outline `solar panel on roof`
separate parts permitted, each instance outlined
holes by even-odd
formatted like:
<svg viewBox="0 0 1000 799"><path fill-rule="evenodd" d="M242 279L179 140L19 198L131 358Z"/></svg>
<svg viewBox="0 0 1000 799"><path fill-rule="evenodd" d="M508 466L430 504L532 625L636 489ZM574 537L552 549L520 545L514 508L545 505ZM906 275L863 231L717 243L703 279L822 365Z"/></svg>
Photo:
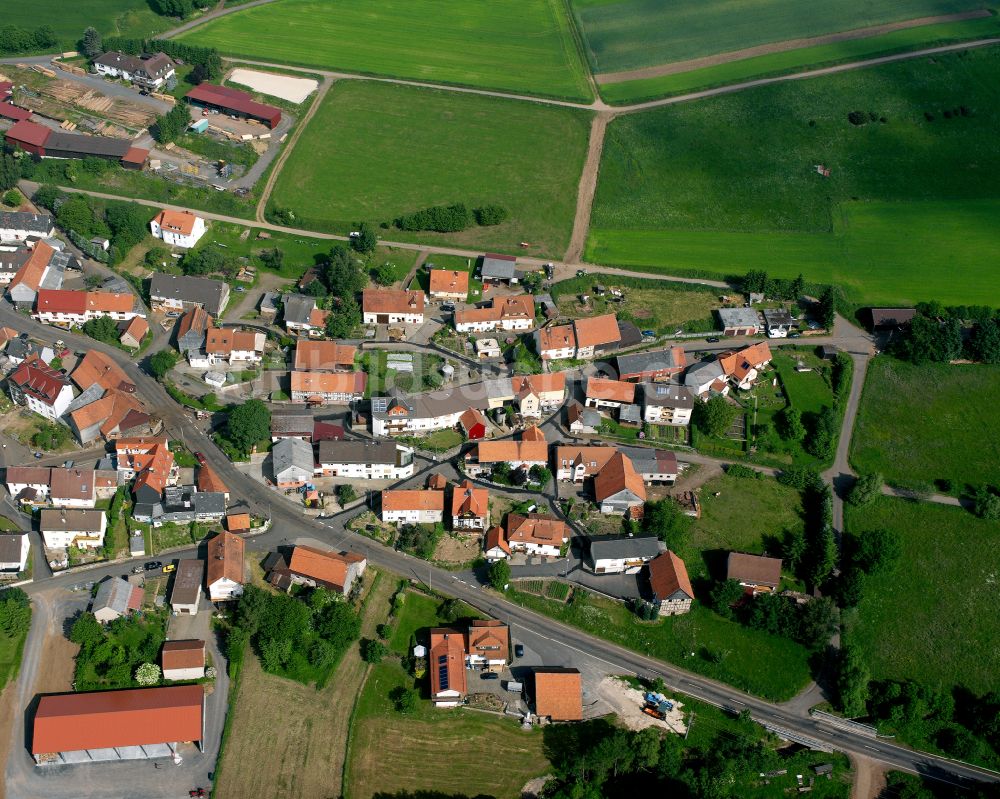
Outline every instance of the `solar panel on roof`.
<svg viewBox="0 0 1000 799"><path fill-rule="evenodd" d="M442 664L446 664L447 660L447 656L442 654L443 655L439 655L438 661L439 665Z"/></svg>
<svg viewBox="0 0 1000 799"><path fill-rule="evenodd" d="M439 667L439 685L441 690L447 690L449 686L447 665Z"/></svg>

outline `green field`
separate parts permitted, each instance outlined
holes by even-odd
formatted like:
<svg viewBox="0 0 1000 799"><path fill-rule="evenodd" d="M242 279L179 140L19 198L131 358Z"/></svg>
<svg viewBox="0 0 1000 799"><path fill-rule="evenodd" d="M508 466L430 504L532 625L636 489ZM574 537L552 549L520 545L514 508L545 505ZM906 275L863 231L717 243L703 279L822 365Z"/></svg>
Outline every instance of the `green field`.
<svg viewBox="0 0 1000 799"><path fill-rule="evenodd" d="M592 97L564 5L557 0L496 0L487 4L464 3L453 0L344 0L335 4L316 0L284 0L222 17L181 36L186 42L217 47L221 52L277 62L353 72L388 75L421 81L458 84L584 100Z"/></svg>
<svg viewBox="0 0 1000 799"><path fill-rule="evenodd" d="M43 24L51 26L60 38L60 47L66 50L75 48L86 27L93 26L106 36L116 35L127 36L148 36L175 26L178 20L160 16L153 12L147 0L77 0L71 3L61 0L6 0L3 5L2 23L32 29Z"/></svg>
<svg viewBox="0 0 1000 799"><path fill-rule="evenodd" d="M807 81L779 84L618 118L608 128L586 257L595 262L724 276L760 267L775 276L792 277L801 272L812 282L836 282L857 302L905 302L934 298L946 302L989 302L1000 293L1000 279L988 265L1000 256L1000 191L990 176L1000 170L1000 152L992 144L992 133L1000 122L1000 91L992 77L1000 64L1000 47L937 57L934 62L907 62ZM847 120L852 110L874 115L876 119L858 127ZM827 179L815 172L816 163L832 170Z"/></svg>
<svg viewBox="0 0 1000 799"><path fill-rule="evenodd" d="M857 535L878 527L896 529L903 539L903 552L893 572L868 578L856 618L850 625L846 641L863 649L875 679L915 679L931 686L961 684L980 694L995 689L1000 666L1000 617L994 612L996 579L1000 568L1000 524L977 519L964 510L885 497L860 510L846 505L846 529Z"/></svg>
<svg viewBox="0 0 1000 799"><path fill-rule="evenodd" d="M279 177L270 201L272 206L292 209L300 226L345 233L358 221L389 222L398 216L435 205L464 203L471 208L495 202L508 208L509 220L494 227L475 227L456 234L406 233L393 229L379 231L384 238L453 244L542 255L561 255L567 246L574 216L577 186L589 135L589 121L585 113L510 100L379 83L349 81L335 85L295 147ZM519 249L520 242L530 242L531 247Z"/></svg>
<svg viewBox="0 0 1000 799"><path fill-rule="evenodd" d="M687 0L665 3L654 0L572 0L572 7L582 29L587 53L595 72L610 72L628 70L738 50L768 43L819 36L886 23L983 8L979 0L874 0L862 3L857 0L842 0L821 4L806 4L790 0L743 0L737 3L707 3Z"/></svg>
<svg viewBox="0 0 1000 799"><path fill-rule="evenodd" d="M1000 418L990 398L1000 395L1000 367L985 365L951 365L926 364L919 367L887 357L878 357L870 363L852 442L851 463L860 472L880 471L890 482L911 483L949 479L961 491L965 485L1000 484Z"/></svg>
<svg viewBox="0 0 1000 799"><path fill-rule="evenodd" d="M811 68L973 39L996 36L1000 30L1000 19L992 16L982 18L915 27L866 38L788 50L660 76L599 85L600 96L607 102L617 105L634 103L691 92L765 76L775 76Z"/></svg>

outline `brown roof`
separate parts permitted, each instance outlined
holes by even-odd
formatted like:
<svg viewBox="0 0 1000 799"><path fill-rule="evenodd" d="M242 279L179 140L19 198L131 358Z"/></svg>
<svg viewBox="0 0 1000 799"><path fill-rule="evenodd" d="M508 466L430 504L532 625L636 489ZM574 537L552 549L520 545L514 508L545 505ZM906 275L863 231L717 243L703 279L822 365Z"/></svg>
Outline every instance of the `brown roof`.
<svg viewBox="0 0 1000 799"><path fill-rule="evenodd" d="M459 422L466 432L470 431L475 425L479 424L487 427L487 420L480 410L474 408L470 408L459 417Z"/></svg>
<svg viewBox="0 0 1000 799"><path fill-rule="evenodd" d="M307 546L294 546L288 569L291 572L309 578L317 582L343 591L346 581L349 566L353 563L363 561L364 557L355 553L324 551Z"/></svg>
<svg viewBox="0 0 1000 799"><path fill-rule="evenodd" d="M466 480L453 489L451 510L452 516L471 514L480 517L485 517L488 512L489 493L487 489L475 487L470 480Z"/></svg>
<svg viewBox="0 0 1000 799"><path fill-rule="evenodd" d="M222 328L210 327L206 333L205 351L210 354L223 355L227 356L233 351L257 351L257 337L263 334L253 332L236 330L229 328Z"/></svg>
<svg viewBox="0 0 1000 799"><path fill-rule="evenodd" d="M580 672L575 669L535 669L535 702L537 715L559 721L573 721L582 719L582 680Z"/></svg>
<svg viewBox="0 0 1000 799"><path fill-rule="evenodd" d="M566 523L547 515L534 513L523 515L511 513L507 516L506 529L506 542L511 543L534 543L540 545L559 546L570 538L569 529Z"/></svg>
<svg viewBox="0 0 1000 799"><path fill-rule="evenodd" d="M161 660L163 671L178 669L205 667L205 652L206 646L205 641L197 639L165 641L161 651Z"/></svg>
<svg viewBox="0 0 1000 799"><path fill-rule="evenodd" d="M127 456L127 461L138 474L133 487L133 495L143 486L149 486L161 494L166 486L174 463L173 453L169 450L166 444L157 444L148 451ZM119 456L119 466L123 461Z"/></svg>
<svg viewBox="0 0 1000 799"><path fill-rule="evenodd" d="M120 335L121 337L130 336L137 342L141 342L149 330L149 326L145 318L137 316L130 320Z"/></svg>
<svg viewBox="0 0 1000 799"><path fill-rule="evenodd" d="M497 441L480 442L476 447L477 458L479 463L484 464L504 461L511 462L534 462L545 463L548 458L548 444L543 440L538 441L529 439L520 441L503 440Z"/></svg>
<svg viewBox="0 0 1000 799"><path fill-rule="evenodd" d="M94 498L94 483L95 475L93 469L59 468L53 468L51 473L50 486L50 493L55 498L84 500Z"/></svg>
<svg viewBox="0 0 1000 799"><path fill-rule="evenodd" d="M192 330L199 332L205 332L214 322L213 318L202 306L197 306L190 311L184 314L179 320L176 329L176 333L178 339Z"/></svg>
<svg viewBox="0 0 1000 799"><path fill-rule="evenodd" d="M444 492L437 490L386 490L382 491L382 511L421 510L432 510L443 511L444 505Z"/></svg>
<svg viewBox="0 0 1000 799"><path fill-rule="evenodd" d="M30 255L12 279L8 286L8 290L23 284L36 291L40 288L41 281L50 262L55 250L43 241L37 241L34 246ZM30 123L18 123L14 127L23 124L32 124Z"/></svg>
<svg viewBox="0 0 1000 799"><path fill-rule="evenodd" d="M567 348L571 349L576 347L576 340L573 325L568 324L564 325L552 326L539 330L540 351L556 350Z"/></svg>
<svg viewBox="0 0 1000 799"><path fill-rule="evenodd" d="M615 314L606 314L601 316L577 319L574 323L577 347L598 346L619 341L621 337Z"/></svg>
<svg viewBox="0 0 1000 799"><path fill-rule="evenodd" d="M244 560L245 542L240 536L224 531L208 541L207 548L207 583L209 587L220 580L227 578L239 584L244 584Z"/></svg>
<svg viewBox="0 0 1000 799"><path fill-rule="evenodd" d="M766 341L746 347L735 353L720 354L718 360L726 376L732 376L742 381L747 375L751 369L758 369L772 359L772 354Z"/></svg>
<svg viewBox="0 0 1000 799"><path fill-rule="evenodd" d="M431 294L440 293L467 295L469 288L469 272L441 269L430 269L429 290Z"/></svg>
<svg viewBox="0 0 1000 799"><path fill-rule="evenodd" d="M552 372L554 373L520 376L513 376L512 381L512 389L515 396L520 399L530 393L540 395L544 393L561 392L565 391L566 377L565 372Z"/></svg>
<svg viewBox="0 0 1000 799"><path fill-rule="evenodd" d="M135 385L121 368L108 356L96 350L89 350L80 361L72 373L71 378L82 390L86 390L96 383L106 390L117 389L132 393L135 389Z"/></svg>
<svg viewBox="0 0 1000 799"><path fill-rule="evenodd" d="M424 292L387 289L365 289L363 293L363 312L368 313L398 313L402 314L409 313L423 314L424 310Z"/></svg>
<svg viewBox="0 0 1000 799"><path fill-rule="evenodd" d="M117 390L108 390L102 398L77 409L70 414L71 419L79 430L83 430L101 421L100 433L106 438L113 434L130 414L134 412L142 413L143 405L134 395Z"/></svg>
<svg viewBox="0 0 1000 799"><path fill-rule="evenodd" d="M489 528L486 532L484 549L488 551L494 548L499 548L508 555L512 554L510 548L506 540L504 531L501 527L494 525Z"/></svg>
<svg viewBox="0 0 1000 799"><path fill-rule="evenodd" d="M229 493L228 489L212 466L207 463L198 467L197 482L197 487L199 491L206 492L212 492Z"/></svg>
<svg viewBox="0 0 1000 799"><path fill-rule="evenodd" d="M655 558L648 563L648 573L650 585L654 594L658 600L663 601L680 591L684 593L689 598L693 599L694 595L684 562L674 553L668 550Z"/></svg>
<svg viewBox="0 0 1000 799"><path fill-rule="evenodd" d="M568 462L565 467L575 467L580 464L584 465L584 475L593 476L606 465L617 452L614 447L606 446L588 446L570 445L556 447L555 459L557 468L562 468L564 460Z"/></svg>
<svg viewBox="0 0 1000 799"><path fill-rule="evenodd" d="M203 734L204 691L200 684L42 696L34 716L32 743L32 754L39 754L187 741L201 741Z"/></svg>
<svg viewBox="0 0 1000 799"><path fill-rule="evenodd" d="M597 399L627 403L634 402L636 384L614 380L592 377L587 379L586 395L588 399Z"/></svg>
<svg viewBox="0 0 1000 799"><path fill-rule="evenodd" d="M501 659L505 661L509 659L509 633L507 625L498 620L492 619L483 620L478 619L471 621L467 634L466 651L470 654L478 654L488 659L494 660Z"/></svg>
<svg viewBox="0 0 1000 799"><path fill-rule="evenodd" d="M364 393L368 375L362 372L329 373L318 372L292 371L290 380L292 392L312 392L320 395L329 393L335 394Z"/></svg>
<svg viewBox="0 0 1000 799"><path fill-rule="evenodd" d="M430 632L430 641L428 669L430 673L432 698L444 690L455 691L463 696L466 692L465 655L465 636L463 632L450 628L433 628Z"/></svg>
<svg viewBox="0 0 1000 799"><path fill-rule="evenodd" d="M427 478L426 485L428 489L439 490L443 491L447 487L448 483L447 479L441 473L436 473L431 475Z"/></svg>
<svg viewBox="0 0 1000 799"><path fill-rule="evenodd" d="M226 527L229 532L240 532L249 531L251 527L251 517L249 513L235 513L226 515Z"/></svg>
<svg viewBox="0 0 1000 799"><path fill-rule="evenodd" d="M530 295L518 295L501 298L493 298L489 306L455 311L455 324L483 322L498 322L504 319L534 319L534 298Z"/></svg>
<svg viewBox="0 0 1000 799"><path fill-rule="evenodd" d="M727 579L734 579L747 584L777 587L780 582L782 559L736 552L730 552L727 561Z"/></svg>
<svg viewBox="0 0 1000 799"><path fill-rule="evenodd" d="M543 431L537 425L533 425L525 429L521 434L521 442L545 442L545 436Z"/></svg>
<svg viewBox="0 0 1000 799"><path fill-rule="evenodd" d="M598 503L611 496L627 488L641 500L645 502L646 496L645 485L641 476L636 472L630 459L620 452L616 452L598 473L594 481L594 494Z"/></svg>
<svg viewBox="0 0 1000 799"><path fill-rule="evenodd" d="M333 341L317 341L305 339L299 339L296 343L294 369L299 370L327 370L346 367L353 370L355 355L358 349L354 346Z"/></svg>

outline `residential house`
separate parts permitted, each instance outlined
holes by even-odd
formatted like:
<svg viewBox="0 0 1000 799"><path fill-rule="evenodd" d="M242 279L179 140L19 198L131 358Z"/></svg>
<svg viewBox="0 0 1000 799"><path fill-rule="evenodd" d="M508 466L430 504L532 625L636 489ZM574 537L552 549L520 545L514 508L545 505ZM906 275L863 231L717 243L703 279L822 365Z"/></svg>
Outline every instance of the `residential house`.
<svg viewBox="0 0 1000 799"><path fill-rule="evenodd" d="M355 583L364 573L367 563L364 556L351 552L334 552L301 545L293 548L287 571L291 584L307 585L313 587L323 587L344 595L349 595Z"/></svg>
<svg viewBox="0 0 1000 799"><path fill-rule="evenodd" d="M178 349L182 354L188 354L193 351L204 351L208 331L214 324L214 318L203 307L198 306L185 313L179 320L176 327L176 338Z"/></svg>
<svg viewBox="0 0 1000 799"><path fill-rule="evenodd" d="M556 480L569 481L576 483L583 483L586 478L595 476L619 450L610 446L565 445L556 447L555 452Z"/></svg>
<svg viewBox="0 0 1000 799"><path fill-rule="evenodd" d="M225 521L225 528L228 532L240 535L245 535L250 533L252 525L251 516L249 512L236 512L232 509L228 509Z"/></svg>
<svg viewBox="0 0 1000 799"><path fill-rule="evenodd" d="M644 565L660 555L661 549L659 540L655 537L633 537L601 536L590 538L588 555L584 562L586 566L596 574L636 574Z"/></svg>
<svg viewBox="0 0 1000 799"><path fill-rule="evenodd" d="M273 476L277 487L283 489L300 487L313 478L315 471L315 458L312 444L299 438L292 437L279 440L271 449L272 467Z"/></svg>
<svg viewBox="0 0 1000 799"><path fill-rule="evenodd" d="M465 271L442 269L430 269L429 274L429 295L431 299L459 301L464 302L467 297L469 289L469 273Z"/></svg>
<svg viewBox="0 0 1000 799"><path fill-rule="evenodd" d="M546 466L548 459L548 445L540 431L536 428L530 428L522 433L521 441L514 441L509 439L494 441L481 441L465 454L465 471L471 476L489 475L498 463L508 463L513 470L519 468L527 470L536 465ZM541 435L541 440L535 437Z"/></svg>
<svg viewBox="0 0 1000 799"><path fill-rule="evenodd" d="M12 303L19 309L33 310L38 292L42 289L57 289L61 288L66 268L79 268L79 264L73 256L67 252L57 250L45 241L39 240L32 245L31 250L18 270L7 285L7 293Z"/></svg>
<svg viewBox="0 0 1000 799"><path fill-rule="evenodd" d="M213 366L224 362L233 367L261 363L266 339L266 333L255 331L244 331L227 328L209 327L206 333L205 351L209 364Z"/></svg>
<svg viewBox="0 0 1000 799"><path fill-rule="evenodd" d="M10 466L5 469L5 481L7 490L11 498L20 502L43 502L48 498L50 491L51 469L47 467L32 467Z"/></svg>
<svg viewBox="0 0 1000 799"><path fill-rule="evenodd" d="M767 343L761 342L744 348L734 353L723 353L719 355L718 361L730 382L736 387L746 391L752 388L758 377L761 370L772 361L772 355Z"/></svg>
<svg viewBox="0 0 1000 799"><path fill-rule="evenodd" d="M47 366L55 357L55 351L50 347L30 340L27 334L22 333L12 338L6 332L4 336L7 342L5 354L10 364L17 366L35 356L39 357ZM6 331L10 330L8 327L0 329Z"/></svg>
<svg viewBox="0 0 1000 799"><path fill-rule="evenodd" d="M635 400L636 384L632 383L596 377L588 377L586 383L586 393L585 406L600 409L619 409L624 405L632 404Z"/></svg>
<svg viewBox="0 0 1000 799"><path fill-rule="evenodd" d="M596 409L586 408L574 400L567 405L566 412L566 423L570 432L577 434L591 434L596 433L601 423L602 417Z"/></svg>
<svg viewBox="0 0 1000 799"><path fill-rule="evenodd" d="M56 229L53 217L47 214L41 214L30 212L8 211L0 211L0 242L7 244L13 242L23 242L30 237L34 238L45 239L55 236Z"/></svg>
<svg viewBox="0 0 1000 799"><path fill-rule="evenodd" d="M672 451L647 448L631 448L626 454L632 462L634 468L645 484L665 484L672 485L676 480L679 474L679 466L676 455Z"/></svg>
<svg viewBox="0 0 1000 799"><path fill-rule="evenodd" d="M103 546L107 527L107 516L104 511L83 509L60 508L41 510L39 516L39 529L46 547L53 549L61 549L72 546L82 549L97 549Z"/></svg>
<svg viewBox="0 0 1000 799"><path fill-rule="evenodd" d="M91 609L94 615L99 622L106 624L133 613L139 611L142 605L143 591L141 587L133 585L121 577L110 577L99 584L98 590L92 602Z"/></svg>
<svg viewBox="0 0 1000 799"><path fill-rule="evenodd" d="M414 470L413 449L396 444L390 441L328 440L319 443L319 459L318 470L322 475L327 476L369 479L388 479L397 480L412 476Z"/></svg>
<svg viewBox="0 0 1000 799"><path fill-rule="evenodd" d="M511 378L512 391L520 414L527 418L541 418L544 412L553 411L561 405L565 397L566 376L564 372L556 372L544 374L516 376Z"/></svg>
<svg viewBox="0 0 1000 799"><path fill-rule="evenodd" d="M8 467L6 471L6 484L11 497L20 501L37 504L46 503L59 507L94 508L96 500L113 497L117 487L117 476L115 471L40 467Z"/></svg>
<svg viewBox="0 0 1000 799"><path fill-rule="evenodd" d="M681 615L689 611L694 598L693 591L684 562L674 552L667 550L648 562L647 569L648 582L653 602L660 616L670 616Z"/></svg>
<svg viewBox="0 0 1000 799"><path fill-rule="evenodd" d="M207 547L207 568L206 587L211 601L216 602L232 600L242 595L245 581L245 566L244 561L245 543L243 538L230 532L224 531L209 540ZM249 527L249 516L246 523Z"/></svg>
<svg viewBox="0 0 1000 799"><path fill-rule="evenodd" d="M725 396L729 391L729 385L726 374L719 360L705 360L692 365L685 374L683 380L684 385L695 396L705 401L713 394L719 394Z"/></svg>
<svg viewBox="0 0 1000 799"><path fill-rule="evenodd" d="M364 324L392 324L396 323L413 324L424 324L424 294L419 291L412 291L388 289L365 289L363 293L362 309Z"/></svg>
<svg viewBox="0 0 1000 799"><path fill-rule="evenodd" d="M115 442L118 474L119 478L130 479L134 477L133 492L137 514L141 505L152 506L159 503L166 487L176 483L178 471L173 454L169 449L166 437L159 438L135 438L119 439Z"/></svg>
<svg viewBox="0 0 1000 799"><path fill-rule="evenodd" d="M444 492L439 490L418 489L414 490L383 490L381 496L381 517L385 523L434 524L443 522Z"/></svg>
<svg viewBox="0 0 1000 799"><path fill-rule="evenodd" d="M516 257L498 254L488 253L482 257L480 268L480 276L483 282L491 281L512 284L518 284L516 265Z"/></svg>
<svg viewBox="0 0 1000 799"><path fill-rule="evenodd" d="M488 561L507 560L511 557L511 550L506 540L505 533L502 527L496 526L492 526L486 532L484 539L484 555Z"/></svg>
<svg viewBox="0 0 1000 799"><path fill-rule="evenodd" d="M470 622L466 635L465 652L465 662L468 668L490 671L500 671L507 665L509 658L509 631L507 625L496 619L475 619Z"/></svg>
<svg viewBox="0 0 1000 799"><path fill-rule="evenodd" d="M363 372L334 373L320 372L292 371L290 377L291 398L293 402L304 402L314 405L338 404L345 405L363 398L367 384L367 375Z"/></svg>
<svg viewBox="0 0 1000 799"><path fill-rule="evenodd" d="M475 340L475 352L479 360L487 360L501 357L502 351L498 340L494 338L481 338Z"/></svg>
<svg viewBox="0 0 1000 799"><path fill-rule="evenodd" d="M0 534L0 576L8 576L15 575L26 570L30 547L29 537L26 533L6 534Z"/></svg>
<svg viewBox="0 0 1000 799"><path fill-rule="evenodd" d="M752 594L773 592L778 589L781 577L781 559L738 552L730 552L727 559L727 580L736 580Z"/></svg>
<svg viewBox="0 0 1000 799"><path fill-rule="evenodd" d="M690 424L694 405L694 398L688 388L674 384L660 383L645 383L640 385L642 404L642 420L651 424L664 424L676 426L685 426Z"/></svg>
<svg viewBox="0 0 1000 799"><path fill-rule="evenodd" d="M473 408L468 408L459 418L459 424L467 439L471 441L480 440L484 437L488 428L488 423L485 416L479 409Z"/></svg>
<svg viewBox="0 0 1000 799"><path fill-rule="evenodd" d="M100 761L171 757L183 742L192 742L201 747L205 732L205 690L200 684L136 689L70 693L40 697L34 714L31 741L31 753L37 764L76 764Z"/></svg>
<svg viewBox="0 0 1000 799"><path fill-rule="evenodd" d="M152 309L156 311L185 311L200 307L213 316L219 316L227 305L230 294L230 286L223 281L199 277L153 272L150 285L150 297Z"/></svg>
<svg viewBox="0 0 1000 799"><path fill-rule="evenodd" d="M197 473L197 491L200 493L218 493L223 495L224 501L228 503L230 498L230 494L229 490L220 477L215 469L207 463L203 463L199 465Z"/></svg>
<svg viewBox="0 0 1000 799"><path fill-rule="evenodd" d="M543 327L536 331L535 336L536 348L542 360L563 360L575 357L576 351L576 341L574 328L572 324L565 324Z"/></svg>
<svg viewBox="0 0 1000 799"><path fill-rule="evenodd" d="M428 654L428 669L430 673L431 699L436 707L454 707L460 705L466 694L465 641L465 634L458 629L450 628L432 628L430 632L430 644Z"/></svg>
<svg viewBox="0 0 1000 799"><path fill-rule="evenodd" d="M112 358L97 350L88 350L73 371L71 377L81 391L85 391L96 384L107 391L115 390L130 394L135 392L135 385L124 371Z"/></svg>
<svg viewBox="0 0 1000 799"><path fill-rule="evenodd" d="M119 341L125 347L135 349L139 348L149 331L149 324L143 316L136 315L130 320L119 325L120 334Z"/></svg>
<svg viewBox="0 0 1000 799"><path fill-rule="evenodd" d="M84 291L40 288L37 293L35 311L32 315L39 322L69 329L75 326L80 326L92 319L107 317L119 322L127 322L142 315L136 308L136 299L132 294L95 291Z"/></svg>
<svg viewBox="0 0 1000 799"><path fill-rule="evenodd" d="M171 82L175 75L175 64L163 51L152 55L133 56L117 51L108 51L97 57L93 63L95 70L99 75L126 80L150 91L158 91Z"/></svg>
<svg viewBox="0 0 1000 799"><path fill-rule="evenodd" d="M458 531L485 531L489 526L490 511L489 506L489 491L484 488L478 488L469 480L465 480L452 490L451 513L452 529Z"/></svg>
<svg viewBox="0 0 1000 799"><path fill-rule="evenodd" d="M592 358L598 352L621 341L621 333L615 314L605 314L600 316L577 319L573 322L576 344L575 357L579 359Z"/></svg>
<svg viewBox="0 0 1000 799"><path fill-rule="evenodd" d="M325 335L326 324L330 311L317 308L315 297L299 294L286 294L282 296L283 317L285 328L289 333L303 334L312 337L320 337Z"/></svg>
<svg viewBox="0 0 1000 799"><path fill-rule="evenodd" d="M616 360L620 380L632 382L657 382L670 380L682 373L686 367L687 361L683 347L677 346L663 350L651 351L617 356Z"/></svg>
<svg viewBox="0 0 1000 799"><path fill-rule="evenodd" d="M738 308L721 308L716 311L719 318L721 327L725 336L751 336L759 334L763 329L759 312L751 307L740 307Z"/></svg>
<svg viewBox="0 0 1000 799"><path fill-rule="evenodd" d="M566 523L546 514L532 513L525 514L511 513L507 515L504 542L509 552L522 552L528 555L538 555L550 557L559 557L563 546L569 543L571 535L570 529Z"/></svg>
<svg viewBox="0 0 1000 799"><path fill-rule="evenodd" d="M766 332L769 338L786 338L795 325L795 321L789 312L784 309L765 309L763 312Z"/></svg>
<svg viewBox="0 0 1000 799"><path fill-rule="evenodd" d="M170 599L171 608L175 614L181 614L196 615L200 604L202 584L204 580L204 562L199 559L182 559L178 561L174 576Z"/></svg>
<svg viewBox="0 0 1000 799"><path fill-rule="evenodd" d="M133 515L136 520L144 523L151 522L155 528L167 523L184 524L193 522L214 523L222 519L226 513L226 496L220 492L202 492L192 485L168 486L163 489L162 499L152 500L151 492L135 503Z"/></svg>
<svg viewBox="0 0 1000 799"><path fill-rule="evenodd" d="M45 364L39 356L35 355L20 364L8 378L8 390L13 401L54 422L65 413L73 399L73 391L68 378L60 372Z"/></svg>
<svg viewBox="0 0 1000 799"><path fill-rule="evenodd" d="M534 299L531 295L516 295L518 296L494 297L487 305L471 309L457 310L454 315L455 330L460 333L504 331L509 332L529 330L533 327L535 318Z"/></svg>
<svg viewBox="0 0 1000 799"><path fill-rule="evenodd" d="M371 425L373 434L377 436L389 436L403 434L422 434L441 429L454 429L468 410L478 404L481 409L487 407L489 401L484 397L477 402L476 396L482 397L481 384L463 386L461 390L443 389L427 393L404 396L400 394L392 397L372 397L371 402Z"/></svg>
<svg viewBox="0 0 1000 799"><path fill-rule="evenodd" d="M268 291L262 294L259 306L260 315L266 322L273 322L277 315L278 308L281 302L281 296L278 292Z"/></svg>
<svg viewBox="0 0 1000 799"><path fill-rule="evenodd" d="M554 721L582 721L582 676L576 668L535 668L534 677L535 712L537 716Z"/></svg>
<svg viewBox="0 0 1000 799"><path fill-rule="evenodd" d="M175 211L166 209L161 211L151 220L150 225L151 232L154 237L162 240L167 245L186 249L194 247L206 231L205 220L190 211Z"/></svg>
<svg viewBox="0 0 1000 799"><path fill-rule="evenodd" d="M82 445L86 445L100 438L110 440L121 435L141 434L160 429L162 423L145 412L144 407L136 396L116 389L107 390L95 383L73 401L67 410L66 416L70 427Z"/></svg>
<svg viewBox="0 0 1000 799"><path fill-rule="evenodd" d="M165 641L162 647L161 654L162 675L164 680L196 680L205 677L206 647L204 640L193 639Z"/></svg>
<svg viewBox="0 0 1000 799"><path fill-rule="evenodd" d="M312 411L304 409L275 409L271 415L271 441L275 442L287 438L298 438L310 443L313 439L315 423Z"/></svg>
<svg viewBox="0 0 1000 799"><path fill-rule="evenodd" d="M318 371L353 372L355 367L355 357L358 350L355 346L334 341L317 341L299 338L296 342L294 369L300 371Z"/></svg>
<svg viewBox="0 0 1000 799"><path fill-rule="evenodd" d="M603 514L626 514L633 518L641 515L646 498L646 492L642 477L636 472L631 460L620 452L612 457L594 478L594 492L595 500Z"/></svg>
<svg viewBox="0 0 1000 799"><path fill-rule="evenodd" d="M916 308L873 308L868 311L870 318L869 328L874 332L884 332L897 331L909 327L916 313Z"/></svg>

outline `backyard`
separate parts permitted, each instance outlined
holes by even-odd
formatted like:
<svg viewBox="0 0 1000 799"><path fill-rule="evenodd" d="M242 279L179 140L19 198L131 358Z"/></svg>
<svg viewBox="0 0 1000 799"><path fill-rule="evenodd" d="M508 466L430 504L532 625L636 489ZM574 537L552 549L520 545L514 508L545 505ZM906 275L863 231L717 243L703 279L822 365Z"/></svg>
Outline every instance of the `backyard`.
<svg viewBox="0 0 1000 799"><path fill-rule="evenodd" d="M474 277L477 265L476 259L439 253L432 253L428 257L422 269L416 275L416 287L429 293L429 272L430 268L466 272L470 274L469 289L466 299L468 303L476 303L482 300L483 285L481 281Z"/></svg>
<svg viewBox="0 0 1000 799"><path fill-rule="evenodd" d="M575 209L576 191L590 129L586 113L502 99L380 83L348 81L336 83L307 127L281 173L269 203L271 209L291 209L299 226L347 234L359 220L391 224L397 217L434 206L462 203L471 209L494 203L510 212L507 221L488 227L475 226L453 234L408 232L391 228L380 233L387 238L521 252L526 255L562 254L569 240Z"/></svg>

